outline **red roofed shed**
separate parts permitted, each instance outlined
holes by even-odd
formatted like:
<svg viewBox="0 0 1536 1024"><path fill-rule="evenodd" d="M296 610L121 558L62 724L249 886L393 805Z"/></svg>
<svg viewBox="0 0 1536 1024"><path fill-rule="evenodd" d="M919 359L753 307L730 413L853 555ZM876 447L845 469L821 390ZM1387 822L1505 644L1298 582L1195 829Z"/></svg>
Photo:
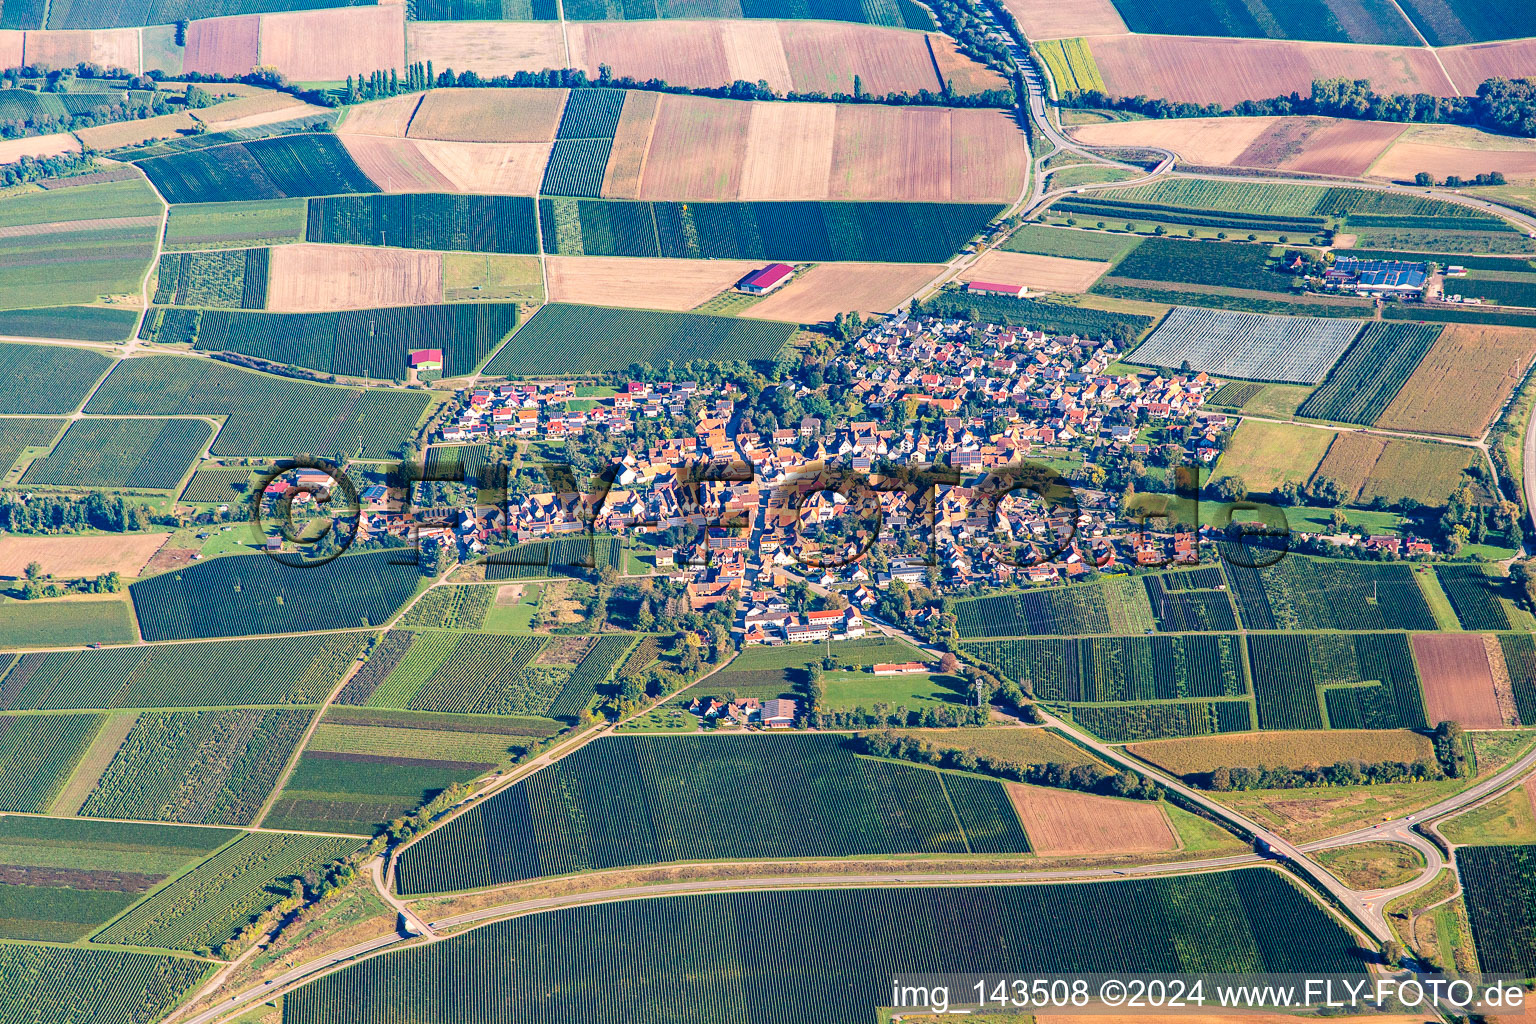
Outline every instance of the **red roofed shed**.
<svg viewBox="0 0 1536 1024"><path fill-rule="evenodd" d="M787 264L776 263L753 272L742 279L737 286L738 290L751 294L758 295L766 294L787 282L794 274L793 268Z"/></svg>

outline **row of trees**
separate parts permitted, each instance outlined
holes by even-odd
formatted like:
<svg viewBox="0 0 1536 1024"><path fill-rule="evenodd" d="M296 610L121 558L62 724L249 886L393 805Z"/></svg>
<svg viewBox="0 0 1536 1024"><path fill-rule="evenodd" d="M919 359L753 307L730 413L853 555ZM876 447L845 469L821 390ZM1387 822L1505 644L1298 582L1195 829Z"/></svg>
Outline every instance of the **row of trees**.
<svg viewBox="0 0 1536 1024"><path fill-rule="evenodd" d="M24 495L13 491L0 491L0 531L30 534L48 534L71 533L86 529L120 532L147 530L154 522L149 506L141 504L130 504L120 496L109 496L95 491L79 497L39 494Z"/></svg>
<svg viewBox="0 0 1536 1024"><path fill-rule="evenodd" d="M1182 777L1185 782L1195 787L1217 792L1240 791L1256 789L1298 789L1334 786L1381 784L1433 780L1445 777L1436 763L1424 759L1409 763L1387 761L1368 763L1357 760L1347 760L1324 766L1312 766L1300 768L1257 766L1219 767L1210 772L1194 773Z"/></svg>
<svg viewBox="0 0 1536 1024"><path fill-rule="evenodd" d="M1093 89L1071 94L1071 106L1128 111L1155 118L1312 115L1356 119L1422 123L1448 123L1474 125L1509 134L1536 137L1536 79L1487 79L1479 86L1476 95L1467 97L1439 97L1426 94L1378 94L1367 80L1341 78L1313 81L1309 96L1297 93L1260 100L1245 100L1230 107L1139 96L1118 98Z"/></svg>

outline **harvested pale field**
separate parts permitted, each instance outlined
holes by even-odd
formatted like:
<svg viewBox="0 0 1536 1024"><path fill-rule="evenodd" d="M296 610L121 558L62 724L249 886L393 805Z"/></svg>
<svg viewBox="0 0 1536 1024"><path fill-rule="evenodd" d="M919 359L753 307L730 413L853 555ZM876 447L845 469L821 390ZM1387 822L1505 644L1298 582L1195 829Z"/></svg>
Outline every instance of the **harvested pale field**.
<svg viewBox="0 0 1536 1024"><path fill-rule="evenodd" d="M1418 172L1428 172L1439 179L1452 175L1470 179L1479 174L1497 171L1512 181L1536 179L1536 140L1495 137L1509 144L1507 149L1427 141L1426 137L1407 132L1370 170L1372 176L1410 182ZM1468 136L1482 133L1467 132Z"/></svg>
<svg viewBox="0 0 1536 1024"><path fill-rule="evenodd" d="M122 68L136 74L141 70L138 32L131 28L52 31L29 31L25 33L23 64L29 65L45 65L51 68L71 67L81 62L94 63L106 68Z"/></svg>
<svg viewBox="0 0 1536 1024"><path fill-rule="evenodd" d="M35 561L41 564L44 572L62 578L92 577L115 571L127 577L136 577L171 534L162 533L131 533L97 536L11 536L0 538L0 576L18 578L23 575L28 564Z"/></svg>
<svg viewBox="0 0 1536 1024"><path fill-rule="evenodd" d="M550 150L550 143L480 143L422 140L402 140L413 143L438 172L452 182L454 191L490 194L535 195L540 187Z"/></svg>
<svg viewBox="0 0 1536 1024"><path fill-rule="evenodd" d="M752 105L749 130L741 179L741 196L759 200L817 198L827 196L838 107L831 104L803 103L761 103Z"/></svg>
<svg viewBox="0 0 1536 1024"><path fill-rule="evenodd" d="M143 119L115 122L78 130L75 134L83 144L99 151L107 151L127 146L136 146L154 140L166 139L183 133L190 133L198 123L192 115L184 112L180 112Z"/></svg>
<svg viewBox="0 0 1536 1024"><path fill-rule="evenodd" d="M1345 431L1336 435L1314 473L1313 480L1328 479L1335 483L1344 500L1352 500L1363 487L1387 445L1387 437L1358 431Z"/></svg>
<svg viewBox="0 0 1536 1024"><path fill-rule="evenodd" d="M403 6L368 6L260 15L260 64L277 68L291 80L299 82L344 80L349 74L405 68L405 23Z"/></svg>
<svg viewBox="0 0 1536 1024"><path fill-rule="evenodd" d="M354 134L404 138L416 112L425 97L433 94L429 93L414 93L372 101L349 108L336 128L337 135Z"/></svg>
<svg viewBox="0 0 1536 1024"><path fill-rule="evenodd" d="M763 264L757 261L547 256L545 262L550 301L680 311L690 310L732 285Z"/></svg>
<svg viewBox="0 0 1536 1024"><path fill-rule="evenodd" d="M435 304L443 302L443 262L441 253L364 246L299 244L274 247L271 252L267 309L278 312L309 312Z"/></svg>
<svg viewBox="0 0 1536 1024"><path fill-rule="evenodd" d="M454 182L441 172L421 150L422 143L411 140L365 135L343 135L339 136L345 149L359 167L382 191L394 193L419 192L450 192L456 190Z"/></svg>
<svg viewBox="0 0 1536 1024"><path fill-rule="evenodd" d="M683 200L725 200L741 198L740 188L752 103L689 96L665 95L660 97L650 150L641 180L640 199Z"/></svg>
<svg viewBox="0 0 1536 1024"><path fill-rule="evenodd" d="M1027 145L1021 130L1007 111L983 109L953 109L951 113L951 161L952 201L989 201L1012 202L1018 198L1024 186Z"/></svg>
<svg viewBox="0 0 1536 1024"><path fill-rule="evenodd" d="M927 42L940 76L940 85L949 84L954 92L962 96L990 90L1010 89L1010 84L995 71L975 61L959 51L954 40L944 35L929 32Z"/></svg>
<svg viewBox="0 0 1536 1024"><path fill-rule="evenodd" d="M1512 39L1504 41L1437 49L1438 54L1452 80L1467 95L1475 94L1479 83L1491 78L1504 78L1513 79L1530 77L1536 65L1536 39Z"/></svg>
<svg viewBox="0 0 1536 1024"><path fill-rule="evenodd" d="M425 93L406 134L409 138L453 141L525 143L553 142L567 95L566 89L488 88L436 90Z"/></svg>
<svg viewBox="0 0 1536 1024"><path fill-rule="evenodd" d="M1368 762L1397 761L1408 763L1434 757L1430 739L1409 730L1328 730L1199 737L1134 743L1124 748L1130 753L1178 776L1211 772L1219 767L1253 767L1264 766L1297 768L1328 765L1351 759Z"/></svg>
<svg viewBox="0 0 1536 1024"><path fill-rule="evenodd" d="M24 62L24 52L25 32L20 30L0 30L0 68L20 67Z"/></svg>
<svg viewBox="0 0 1536 1024"><path fill-rule="evenodd" d="M119 751L139 717L140 712L119 713L112 715L94 739L63 789L48 809L49 814L64 816L75 816L99 781L101 776Z"/></svg>
<svg viewBox="0 0 1536 1024"><path fill-rule="evenodd" d="M1417 634L1412 637L1413 651L1421 672L1428 721L1432 723L1453 720L1470 729L1498 728L1507 725L1500 708L1482 637L1476 634Z"/></svg>
<svg viewBox="0 0 1536 1024"><path fill-rule="evenodd" d="M258 14L232 17L192 20L187 29L183 71L234 76L246 74L259 63L259 30L260 20Z"/></svg>
<svg viewBox="0 0 1536 1024"><path fill-rule="evenodd" d="M1470 437L1481 436L1536 355L1536 329L1453 323L1442 333L1375 425L1384 428Z"/></svg>
<svg viewBox="0 0 1536 1024"><path fill-rule="evenodd" d="M923 33L863 25L826 22L789 22L781 23L784 54L796 92L854 93L853 77L858 74L862 90L867 94L914 93L922 89L937 90L942 87Z"/></svg>
<svg viewBox="0 0 1536 1024"><path fill-rule="evenodd" d="M1147 95L1176 100L1229 106L1246 99L1264 99L1295 92L1309 95L1312 81L1337 77L1369 79L1378 93L1425 93L1442 96L1457 94L1427 49L1277 40L1174 36L1125 35L1094 37L1088 43L1111 95Z"/></svg>
<svg viewBox="0 0 1536 1024"><path fill-rule="evenodd" d="M886 313L904 302L945 269L942 265L917 264L827 263L817 265L742 313L745 317L813 324L829 322L839 313L854 311L865 313Z"/></svg>
<svg viewBox="0 0 1536 1024"><path fill-rule="evenodd" d="M1268 131L1278 119L1273 117L1219 117L1221 118L1153 119L1083 125L1068 129L1068 133L1081 143L1094 146L1134 147L1155 146L1173 151L1188 163L1214 166L1235 164L1239 156Z"/></svg>
<svg viewBox="0 0 1536 1024"><path fill-rule="evenodd" d="M443 252L444 301L514 301L537 305L545 301L542 266L539 256L491 253Z"/></svg>
<svg viewBox="0 0 1536 1024"><path fill-rule="evenodd" d="M235 98L198 111L195 116L206 124L212 132L257 126L327 113L328 109L299 101L287 94L274 91L264 91L257 94Z"/></svg>
<svg viewBox="0 0 1536 1024"><path fill-rule="evenodd" d="M965 282L977 281L1025 285L1032 291L1085 292L1109 267L1110 263L992 249L983 254L959 279Z"/></svg>
<svg viewBox="0 0 1536 1024"><path fill-rule="evenodd" d="M885 116L888 110L871 105L839 107L829 183L829 196L834 199L861 200L900 198L911 201L943 201L951 199L951 119L947 110L924 108L904 108L898 112L905 116L895 119Z"/></svg>
<svg viewBox="0 0 1536 1024"><path fill-rule="evenodd" d="M1005 785L1034 851L1043 856L1100 855L1161 852L1177 850L1179 843L1161 807L1154 801L1123 800L1067 790L1031 786L1010 782Z"/></svg>
<svg viewBox="0 0 1536 1024"><path fill-rule="evenodd" d="M1028 39L1033 40L1127 33L1128 29L1112 0L1005 0L1004 6L1017 19Z"/></svg>
<svg viewBox="0 0 1536 1024"><path fill-rule="evenodd" d="M650 146L660 95L652 92L631 92L626 98L611 147L601 192L604 197L626 199L638 198L647 154Z"/></svg>
<svg viewBox="0 0 1536 1024"><path fill-rule="evenodd" d="M1308 118L1307 133L1297 142L1298 152L1284 157L1273 165L1281 169L1346 177L1362 176L1382 154L1403 132L1403 125L1386 122L1356 121L1340 119Z"/></svg>
<svg viewBox="0 0 1536 1024"><path fill-rule="evenodd" d="M411 62L433 62L434 70L451 68L455 71L472 71L483 77L510 76L519 71L538 71L568 66L560 22L513 22L483 21L411 22L406 25L407 54Z"/></svg>
<svg viewBox="0 0 1536 1024"><path fill-rule="evenodd" d="M81 152L83 146L73 133L56 133L51 135L34 136L0 141L0 164L14 162L25 156L36 157L54 156L69 153Z"/></svg>

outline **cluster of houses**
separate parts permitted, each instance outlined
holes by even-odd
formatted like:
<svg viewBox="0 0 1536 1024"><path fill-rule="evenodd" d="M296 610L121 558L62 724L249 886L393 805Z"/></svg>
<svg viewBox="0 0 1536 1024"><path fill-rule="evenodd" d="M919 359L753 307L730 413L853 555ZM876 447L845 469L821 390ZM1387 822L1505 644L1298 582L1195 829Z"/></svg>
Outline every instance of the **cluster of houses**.
<svg viewBox="0 0 1536 1024"><path fill-rule="evenodd" d="M864 636L865 630L862 614L852 606L837 610L810 611L796 614L772 591L754 595L754 603L746 609L744 616L744 642L748 644L763 644L781 641L788 643L854 639Z"/></svg>
<svg viewBox="0 0 1536 1024"><path fill-rule="evenodd" d="M697 381L649 383L633 382L618 394L596 401L580 399L573 384L567 382L511 383L495 389L478 389L468 392L456 417L441 430L441 440L451 442L478 442L507 438L560 438L577 435L590 428L613 434L628 433L637 418L657 418L682 415L686 411L688 399L698 392Z"/></svg>
<svg viewBox="0 0 1536 1024"><path fill-rule="evenodd" d="M788 728L793 726L797 713L797 701L789 698L775 698L764 701L748 697L729 702L714 697L696 698L688 704L688 711L704 721L738 726L757 725L767 728Z"/></svg>

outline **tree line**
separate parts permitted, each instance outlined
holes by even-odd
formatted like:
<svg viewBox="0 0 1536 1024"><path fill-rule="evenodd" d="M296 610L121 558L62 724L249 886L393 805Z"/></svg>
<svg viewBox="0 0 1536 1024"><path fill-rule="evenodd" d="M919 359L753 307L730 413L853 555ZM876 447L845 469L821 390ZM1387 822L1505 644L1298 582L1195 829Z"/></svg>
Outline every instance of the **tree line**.
<svg viewBox="0 0 1536 1024"><path fill-rule="evenodd" d="M120 496L108 496L99 492L90 492L80 498L34 494L26 496L14 491L0 491L0 530L13 533L34 534L70 533L85 529L119 532L147 530L154 522L149 506L142 504L129 504Z"/></svg>
<svg viewBox="0 0 1536 1024"><path fill-rule="evenodd" d="M1536 79L1489 79L1482 82L1474 96L1438 97L1423 93L1405 94L1382 94L1375 91L1368 80L1340 78L1313 81L1309 96L1298 93L1257 100L1244 100L1230 107L1159 98L1111 96L1094 89L1071 94L1070 106L1131 112L1154 118L1309 115L1397 122L1461 124L1513 135L1536 137Z"/></svg>

